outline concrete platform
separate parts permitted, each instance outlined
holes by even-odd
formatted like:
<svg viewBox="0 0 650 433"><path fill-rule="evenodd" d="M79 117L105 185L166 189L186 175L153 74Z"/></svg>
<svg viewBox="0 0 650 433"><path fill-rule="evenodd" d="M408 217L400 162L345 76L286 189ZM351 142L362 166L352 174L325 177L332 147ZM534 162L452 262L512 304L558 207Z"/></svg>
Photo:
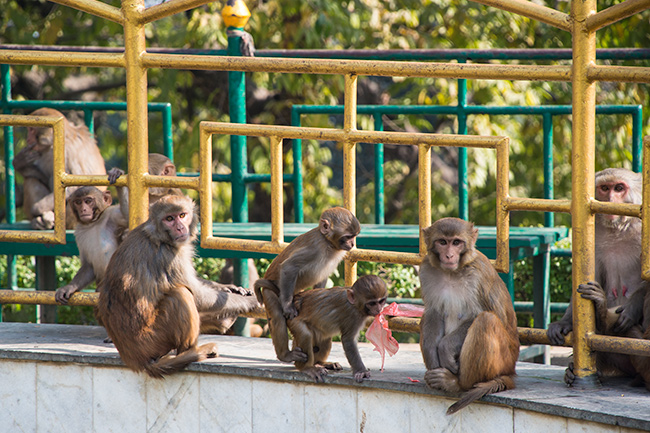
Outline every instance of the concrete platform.
<svg viewBox="0 0 650 433"><path fill-rule="evenodd" d="M355 383L340 344L334 344L330 359L342 363L344 371L327 376L326 384L316 384L292 367L276 360L270 340L227 336L202 336L201 341L215 341L219 346L219 358L189 365L187 370L163 380L154 380L125 368L112 344L102 343L106 335L102 327L0 323L0 430L6 432L112 431L119 432L159 431L206 432L301 432L306 431L339 432L352 431L373 432L459 431L468 432L567 432L582 431L615 432L650 431L650 393L643 388L630 387L627 380L615 380L598 389L581 391L566 387L563 382L564 367L518 363L517 389L491 395L450 417L443 413L454 400L452 396L426 388L421 380L425 371L418 345L403 345L395 356L385 358L385 372L379 372L381 358L370 344L361 344L361 355L373 376L361 384Z"/></svg>

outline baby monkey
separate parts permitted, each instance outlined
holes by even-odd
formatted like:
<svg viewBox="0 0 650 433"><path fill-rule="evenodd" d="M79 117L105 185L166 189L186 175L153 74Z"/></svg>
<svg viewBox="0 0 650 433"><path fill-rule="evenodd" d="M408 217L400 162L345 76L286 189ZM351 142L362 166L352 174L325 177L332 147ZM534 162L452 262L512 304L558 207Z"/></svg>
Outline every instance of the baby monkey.
<svg viewBox="0 0 650 433"><path fill-rule="evenodd" d="M348 210L339 206L325 210L320 216L319 226L297 237L275 258L262 278L256 281L254 287L258 300L264 304L269 322L272 339L278 360L285 362L303 362L307 360L306 354L297 349L289 350L289 341L286 321L297 316L299 310L294 303L294 296L310 287L320 288L325 286L328 278L355 244L355 239L360 231L359 220Z"/></svg>
<svg viewBox="0 0 650 433"><path fill-rule="evenodd" d="M294 366L318 382L323 382L329 370L343 370L339 363L326 362L331 349L331 338L339 333L347 360L352 368L355 381L362 382L364 378L370 377L370 373L362 361L357 345L358 336L368 317L378 315L385 305L387 297L386 285L378 276L368 275L357 280L351 288L314 289L300 293L294 297L294 302L299 312L298 316L286 322L294 338L294 349L297 347L307 354L307 362L296 361Z"/></svg>

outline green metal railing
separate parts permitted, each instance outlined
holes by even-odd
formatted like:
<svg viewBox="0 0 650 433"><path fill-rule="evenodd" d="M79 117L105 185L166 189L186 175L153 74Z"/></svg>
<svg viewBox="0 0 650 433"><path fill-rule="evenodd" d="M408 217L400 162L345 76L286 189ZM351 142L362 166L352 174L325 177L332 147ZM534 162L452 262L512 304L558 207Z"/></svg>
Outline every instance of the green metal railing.
<svg viewBox="0 0 650 433"><path fill-rule="evenodd" d="M552 120L554 116L571 114L572 108L568 105L546 106L467 106L465 97L467 90L465 80L458 80L459 102L457 106L434 106L358 105L357 114L372 115L376 131L383 131L383 115L442 115L457 116L459 124L458 134L467 135L467 116L472 115L542 115L543 121L544 199L553 199L553 139ZM615 115L626 114L632 116L632 141L633 171L640 172L642 164L642 125L643 111L641 105L596 106L596 115ZM384 224L384 207L383 144L374 144L375 186L375 224ZM459 182L459 217L468 220L468 158L466 153L459 153ZM312 114L343 114L344 107L340 105L329 106L321 105L296 105L292 107L291 126L301 126L301 115ZM545 226L554 227L554 213L545 212ZM299 142L296 147L300 148L300 140L295 140Z"/></svg>

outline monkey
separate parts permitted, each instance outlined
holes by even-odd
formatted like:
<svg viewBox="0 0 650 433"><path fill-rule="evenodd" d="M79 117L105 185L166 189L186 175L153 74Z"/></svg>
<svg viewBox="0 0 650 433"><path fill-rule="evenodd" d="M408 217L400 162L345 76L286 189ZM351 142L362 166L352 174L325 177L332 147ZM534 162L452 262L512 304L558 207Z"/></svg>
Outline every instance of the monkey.
<svg viewBox="0 0 650 433"><path fill-rule="evenodd" d="M128 204L126 187L118 188L119 205L112 206L112 197L109 191L101 191L93 186L83 186L73 192L67 199L68 212L76 218L75 237L81 262L81 267L70 283L58 289L55 294L56 301L61 304L67 304L69 299L72 294L86 287L94 281L99 282L102 278L111 257L126 233L128 228ZM109 171L109 181L116 178L114 173L116 169Z"/></svg>
<svg viewBox="0 0 650 433"><path fill-rule="evenodd" d="M294 298L294 302L299 312L297 316L287 321L288 327L294 337L294 345L307 355L307 361L295 361L296 368L305 373L318 383L323 381L329 370L342 370L341 364L326 362L331 348L331 340L334 335L341 334L341 340L347 360L352 368L355 381L359 383L370 376L370 372L363 363L357 345L359 333L368 317L378 315L386 305L387 291L385 283L376 275L367 275L358 279L351 288L340 287L331 289L319 288L298 293Z"/></svg>
<svg viewBox="0 0 650 433"><path fill-rule="evenodd" d="M26 146L16 155L13 161L14 168L24 177L23 190L23 209L33 229L51 229L54 225L53 164L53 129L46 127L29 127L27 133ZM65 138L65 172L72 174L106 174L103 158L94 138L85 125L74 125L65 118L61 112L50 108L42 108L30 113L35 116L52 116L63 117ZM66 221L66 228L73 228L75 217L67 214ZM66 192L66 197L70 195L78 187L67 187ZM103 186L99 190L106 190Z"/></svg>
<svg viewBox="0 0 650 433"><path fill-rule="evenodd" d="M595 309L596 331L599 334L620 336L634 338L643 338L643 330L640 324L635 324L621 332L618 322L619 316L621 310L616 306L608 308L609 299L606 292L598 282L593 281L579 285L577 292L584 298L592 301ZM622 376L635 377L637 373L634 357L626 354L596 352L596 368L599 378ZM573 366L571 362L565 372L564 380L568 385L572 385L576 377L573 371Z"/></svg>
<svg viewBox="0 0 650 433"><path fill-rule="evenodd" d="M629 328L643 320L643 298L645 289L637 294L639 288L645 288L647 284L641 279L641 219L634 217L613 215L595 214L595 254L596 282L604 289L608 307L619 307L619 315L616 323L611 330L619 335L626 332ZM595 174L595 198L600 201L642 204L642 175L622 168L607 168ZM551 344L558 345L564 344L564 336L573 330L572 299L562 319L549 325L547 332ZM650 314L645 315L650 319Z"/></svg>
<svg viewBox="0 0 650 433"><path fill-rule="evenodd" d="M176 167L172 161L167 156L157 153L149 153L148 158L148 170L150 175L169 176L176 176ZM154 187L149 187L149 205L153 204L163 196L169 194L182 195L182 191L178 188Z"/></svg>
<svg viewBox="0 0 650 433"><path fill-rule="evenodd" d="M265 306L270 327L271 336L278 359L284 362L307 362L307 355L298 348L289 350L286 320L294 318L298 313L293 301L294 295L312 286L317 288L325 286L327 279L345 256L354 246L355 239L360 231L359 220L348 210L338 206L324 211L320 216L319 226L295 238L272 262L262 279L256 281L254 287L256 296Z"/></svg>
<svg viewBox="0 0 650 433"><path fill-rule="evenodd" d="M515 312L507 288L485 255L475 248L478 232L473 223L456 218L443 218L422 230L428 252L421 264L420 271L421 290L425 309L420 324L420 346L426 368L424 379L427 386L449 392L465 391L458 402L449 407L447 414L452 414L485 395L514 388L515 367L519 352L519 342Z"/></svg>
<svg viewBox="0 0 650 433"><path fill-rule="evenodd" d="M214 289L198 278L191 261L197 234L198 217L194 211L194 202L187 196L165 195L150 207L148 220L130 231L111 258L104 277L99 284L98 316L116 347L125 365L135 371L145 371L150 377L159 378L185 368L189 363L217 356L216 344L197 345L200 329L199 312L220 312L225 316L247 312L259 306L255 296L244 296Z"/></svg>

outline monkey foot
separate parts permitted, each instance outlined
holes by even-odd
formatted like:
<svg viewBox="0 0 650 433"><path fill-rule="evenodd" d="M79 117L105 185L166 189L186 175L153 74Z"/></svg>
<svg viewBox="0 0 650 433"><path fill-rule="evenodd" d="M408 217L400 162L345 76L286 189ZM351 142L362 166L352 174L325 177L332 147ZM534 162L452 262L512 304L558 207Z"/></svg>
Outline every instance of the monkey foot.
<svg viewBox="0 0 650 433"><path fill-rule="evenodd" d="M456 376L447 369L442 367L426 371L424 378L426 384L431 388L440 389L449 392L458 392L461 390Z"/></svg>
<svg viewBox="0 0 650 433"><path fill-rule="evenodd" d="M371 376L370 371L368 370L364 371L356 372L354 374L354 378L356 382L360 383L366 378L370 378Z"/></svg>
<svg viewBox="0 0 650 433"><path fill-rule="evenodd" d="M316 366L319 366L324 368L328 370L339 371L340 371L343 369L341 365L338 363L331 363L325 362L327 363L316 364Z"/></svg>
<svg viewBox="0 0 650 433"><path fill-rule="evenodd" d="M316 383L323 383L324 381L324 377L327 376L328 372L325 368L318 366L314 366L312 367L306 368L301 371L306 374L316 381Z"/></svg>
<svg viewBox="0 0 650 433"><path fill-rule="evenodd" d="M218 357L218 355L217 344L213 343L208 343L210 344L205 344L199 347L200 352L204 354L208 358L214 358Z"/></svg>
<svg viewBox="0 0 650 433"><path fill-rule="evenodd" d="M296 348L287 352L282 356L278 356L278 359L283 362L307 362L309 356L299 348Z"/></svg>

